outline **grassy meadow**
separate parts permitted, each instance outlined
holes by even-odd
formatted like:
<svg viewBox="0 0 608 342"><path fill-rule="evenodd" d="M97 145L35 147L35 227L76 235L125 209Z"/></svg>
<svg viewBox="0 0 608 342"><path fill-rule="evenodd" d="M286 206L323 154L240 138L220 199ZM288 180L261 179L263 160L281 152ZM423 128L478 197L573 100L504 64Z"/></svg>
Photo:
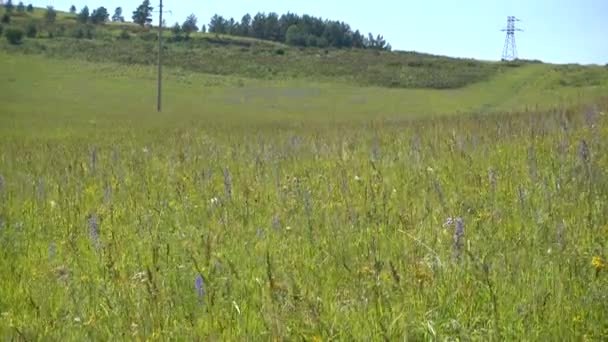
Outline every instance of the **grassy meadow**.
<svg viewBox="0 0 608 342"><path fill-rule="evenodd" d="M549 341L561 340L596 341L608 339L608 98L608 70L603 67L559 66L531 62L517 67L481 66L494 70L479 80L448 89L386 87L344 78L277 74L269 79L241 72L199 72L188 66L171 65L166 70L164 112L155 113L155 68L149 64L49 54L33 45L57 42L32 41L19 47L1 46L0 62L0 340L264 340Z"/></svg>

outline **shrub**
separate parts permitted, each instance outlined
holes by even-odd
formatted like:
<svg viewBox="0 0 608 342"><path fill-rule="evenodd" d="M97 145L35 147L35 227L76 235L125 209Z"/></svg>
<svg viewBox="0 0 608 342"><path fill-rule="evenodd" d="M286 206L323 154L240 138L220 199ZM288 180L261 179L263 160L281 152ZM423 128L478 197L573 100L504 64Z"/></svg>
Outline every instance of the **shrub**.
<svg viewBox="0 0 608 342"><path fill-rule="evenodd" d="M26 29L26 36L29 38L35 38L37 34L37 28L35 24L33 23L29 23Z"/></svg>
<svg viewBox="0 0 608 342"><path fill-rule="evenodd" d="M24 32L20 29L14 28L10 28L6 30L5 35L5 36L7 40L10 44L16 45L21 43L24 35Z"/></svg>
<svg viewBox="0 0 608 342"><path fill-rule="evenodd" d="M11 18L9 14L7 13L5 13L2 17L0 21L5 24L9 24L11 20Z"/></svg>
<svg viewBox="0 0 608 342"><path fill-rule="evenodd" d="M0 25L0 38L2 36L3 32L3 27L4 26Z"/></svg>
<svg viewBox="0 0 608 342"><path fill-rule="evenodd" d="M129 32L125 29L123 29L120 34L119 37L119 39L126 40L130 39L130 35Z"/></svg>

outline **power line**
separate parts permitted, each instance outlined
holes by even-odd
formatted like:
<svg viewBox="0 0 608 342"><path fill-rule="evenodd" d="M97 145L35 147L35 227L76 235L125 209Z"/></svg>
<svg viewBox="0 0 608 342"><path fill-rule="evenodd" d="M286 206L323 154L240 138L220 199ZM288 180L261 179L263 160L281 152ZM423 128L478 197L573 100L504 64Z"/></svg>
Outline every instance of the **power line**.
<svg viewBox="0 0 608 342"><path fill-rule="evenodd" d="M507 16L507 27L500 31L506 32L506 36L502 56L502 61L510 61L518 59L517 45L516 47L515 32L524 30L517 28L515 22L522 21L514 16Z"/></svg>

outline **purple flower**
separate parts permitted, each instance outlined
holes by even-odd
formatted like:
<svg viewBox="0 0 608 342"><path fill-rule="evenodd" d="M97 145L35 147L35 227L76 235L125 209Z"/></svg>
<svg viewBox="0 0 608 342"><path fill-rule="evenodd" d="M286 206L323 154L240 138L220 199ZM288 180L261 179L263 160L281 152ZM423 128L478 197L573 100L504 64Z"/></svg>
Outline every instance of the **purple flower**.
<svg viewBox="0 0 608 342"><path fill-rule="evenodd" d="M91 241L92 241L98 250L100 246L99 233L100 235L98 219L96 214L92 213L89 217L88 223L89 227L89 232Z"/></svg>
<svg viewBox="0 0 608 342"><path fill-rule="evenodd" d="M195 279L195 287L198 297L199 302L202 304L204 295L205 293L205 289L204 280L201 274L198 274Z"/></svg>
<svg viewBox="0 0 608 342"><path fill-rule="evenodd" d="M454 217L449 217L446 221L443 226L445 228L449 227L454 226L453 245L453 249L455 259L460 259L460 254L464 243L465 227L464 220L460 217L452 218Z"/></svg>
<svg viewBox="0 0 608 342"><path fill-rule="evenodd" d="M49 251L48 249L49 256L49 260L52 260L54 258L56 251L56 247L54 243L52 241L49 246Z"/></svg>
<svg viewBox="0 0 608 342"><path fill-rule="evenodd" d="M272 225L273 229L278 230L282 229L281 228L281 223L279 218L278 215L274 215L272 219Z"/></svg>
<svg viewBox="0 0 608 342"><path fill-rule="evenodd" d="M462 218L457 218L456 221L455 225L454 240L453 246L454 250L454 254L457 259L458 257L459 259L462 248L464 242L465 226L464 222Z"/></svg>
<svg viewBox="0 0 608 342"><path fill-rule="evenodd" d="M587 143L583 138L580 143L578 153L579 151L579 157L581 161L584 165L588 164L590 155L589 148Z"/></svg>

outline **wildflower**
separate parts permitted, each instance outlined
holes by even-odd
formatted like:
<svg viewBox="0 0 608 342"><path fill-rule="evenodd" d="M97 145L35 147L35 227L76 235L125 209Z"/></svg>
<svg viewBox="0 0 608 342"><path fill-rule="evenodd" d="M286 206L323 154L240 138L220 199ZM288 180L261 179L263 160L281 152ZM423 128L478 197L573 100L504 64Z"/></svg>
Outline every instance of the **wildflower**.
<svg viewBox="0 0 608 342"><path fill-rule="evenodd" d="M491 169L490 169L488 173L488 175L489 183L493 191L496 191L497 181L497 174L495 170Z"/></svg>
<svg viewBox="0 0 608 342"><path fill-rule="evenodd" d="M464 220L458 216L457 218L449 217L446 221L443 226L445 228L452 226L454 226L453 244L454 256L458 259L460 255L464 241L465 227Z"/></svg>
<svg viewBox="0 0 608 342"><path fill-rule="evenodd" d="M52 199L49 203L51 208L54 209L57 205L58 204L54 201Z"/></svg>
<svg viewBox="0 0 608 342"><path fill-rule="evenodd" d="M37 196L40 201L43 198L44 194L44 185L42 179L40 178L37 183Z"/></svg>
<svg viewBox="0 0 608 342"><path fill-rule="evenodd" d="M355 175L354 180L358 182L362 181L362 177L361 177L357 175Z"/></svg>
<svg viewBox="0 0 608 342"><path fill-rule="evenodd" d="M606 266L605 262L601 256L597 255L593 257L591 263L593 267L594 267L596 271L596 275L599 274L600 271L606 267Z"/></svg>
<svg viewBox="0 0 608 342"><path fill-rule="evenodd" d="M264 237L264 230L262 228L258 228L256 232L256 236L260 239L263 239Z"/></svg>
<svg viewBox="0 0 608 342"><path fill-rule="evenodd" d="M204 282L204 280L201 274L198 274L195 279L195 288L197 292L198 298L200 303L202 304L203 301L203 297L205 293Z"/></svg>
<svg viewBox="0 0 608 342"><path fill-rule="evenodd" d="M273 229L278 230L281 228L281 224L278 215L274 215L272 219L272 225Z"/></svg>
<svg viewBox="0 0 608 342"><path fill-rule="evenodd" d="M454 225L455 221L456 220L452 217L448 217L443 225L444 228L446 228L450 226Z"/></svg>
<svg viewBox="0 0 608 342"><path fill-rule="evenodd" d="M131 281L143 283L147 281L147 273L143 271L142 272L138 272L133 275L131 279L133 280Z"/></svg>
<svg viewBox="0 0 608 342"><path fill-rule="evenodd" d="M210 203L211 205L215 205L219 204L219 199L216 197L214 197L210 199Z"/></svg>
<svg viewBox="0 0 608 342"><path fill-rule="evenodd" d="M226 197L230 198L232 193L232 185L231 176L228 168L227 166L224 170L224 182Z"/></svg>
<svg viewBox="0 0 608 342"><path fill-rule="evenodd" d="M91 241L92 241L97 249L99 249L100 245L99 236L100 233L99 229L99 225L97 216L95 213L91 213L89 217L88 223L89 227L89 233Z"/></svg>
<svg viewBox="0 0 608 342"><path fill-rule="evenodd" d="M457 218L456 221L454 237L454 251L457 258L461 255L460 254L462 248L465 230L465 227L464 222L462 218Z"/></svg>
<svg viewBox="0 0 608 342"><path fill-rule="evenodd" d="M588 145L587 144L585 140L583 138L580 143L579 145L578 154L581 161L585 164L587 164L589 161L590 154Z"/></svg>
<svg viewBox="0 0 608 342"><path fill-rule="evenodd" d="M51 260L53 259L56 252L56 247L54 243L52 241L49 246L49 251L48 249L49 256L49 260Z"/></svg>

